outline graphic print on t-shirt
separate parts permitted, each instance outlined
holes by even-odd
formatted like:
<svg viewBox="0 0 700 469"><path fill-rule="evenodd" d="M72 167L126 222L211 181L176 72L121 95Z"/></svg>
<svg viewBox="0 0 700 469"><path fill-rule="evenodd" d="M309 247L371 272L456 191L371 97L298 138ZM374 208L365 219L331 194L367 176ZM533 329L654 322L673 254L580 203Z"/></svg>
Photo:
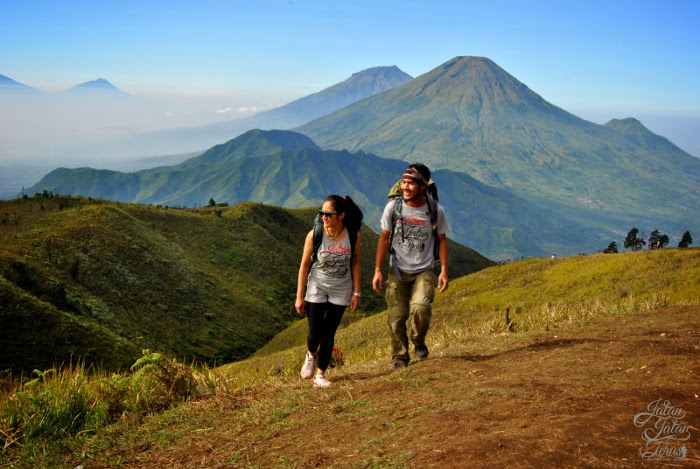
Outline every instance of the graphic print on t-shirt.
<svg viewBox="0 0 700 469"><path fill-rule="evenodd" d="M426 220L419 219L414 215L410 215L402 216L403 224L403 240L400 235L398 238L398 245L405 253L414 252L422 252L425 248L425 242L428 238L430 233L430 228ZM400 226L401 222L400 219L397 223L397 230L401 230Z"/></svg>
<svg viewBox="0 0 700 469"><path fill-rule="evenodd" d="M339 243L333 243L329 245L327 250L320 251L318 256L322 266L322 273L328 276L341 278L345 276L349 270L350 258L350 247L346 247Z"/></svg>

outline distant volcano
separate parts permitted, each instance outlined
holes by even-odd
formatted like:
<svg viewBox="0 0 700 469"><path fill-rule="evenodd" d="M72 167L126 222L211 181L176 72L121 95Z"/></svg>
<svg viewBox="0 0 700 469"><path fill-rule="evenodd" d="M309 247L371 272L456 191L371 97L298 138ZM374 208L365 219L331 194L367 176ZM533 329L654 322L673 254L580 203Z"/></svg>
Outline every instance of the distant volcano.
<svg viewBox="0 0 700 469"><path fill-rule="evenodd" d="M102 91L112 93L127 94L113 85L107 80L102 78L98 78L98 79L82 83L71 88L65 91L71 92L78 91Z"/></svg>
<svg viewBox="0 0 700 469"><path fill-rule="evenodd" d="M531 201L569 217L575 210L577 219L585 218L590 227L603 226L618 231L639 225L654 230L658 225L670 230L700 229L700 160L691 156L664 138L650 132L637 121L627 119L604 126L589 122L549 103L492 61L482 57L457 57L401 86L353 104L341 110L294 129L308 136L322 148L370 152L382 157L426 163L434 170L445 168L465 172L484 183L509 190Z"/></svg>

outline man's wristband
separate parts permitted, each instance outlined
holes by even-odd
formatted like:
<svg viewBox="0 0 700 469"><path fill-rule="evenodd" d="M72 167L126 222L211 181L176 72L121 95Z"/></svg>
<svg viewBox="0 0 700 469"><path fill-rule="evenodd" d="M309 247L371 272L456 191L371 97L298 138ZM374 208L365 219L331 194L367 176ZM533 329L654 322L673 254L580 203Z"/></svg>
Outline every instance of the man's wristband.
<svg viewBox="0 0 700 469"><path fill-rule="evenodd" d="M353 296L361 297L361 293L359 292L353 292Z"/></svg>

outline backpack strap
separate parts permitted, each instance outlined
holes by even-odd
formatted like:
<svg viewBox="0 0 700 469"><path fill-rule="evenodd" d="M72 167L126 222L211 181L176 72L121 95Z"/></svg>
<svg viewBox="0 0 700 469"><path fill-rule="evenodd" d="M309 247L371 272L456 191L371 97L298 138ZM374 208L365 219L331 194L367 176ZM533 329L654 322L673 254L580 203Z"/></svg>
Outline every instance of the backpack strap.
<svg viewBox="0 0 700 469"><path fill-rule="evenodd" d="M403 219L401 215L402 206L403 202L403 196L399 196L394 199L394 204L392 209L391 218L391 223L392 229L390 234L390 238L388 248L388 252L392 255L394 255L394 251L393 244L394 234L396 230L396 222L400 221L402 241L405 241L405 235L403 223Z"/></svg>
<svg viewBox="0 0 700 469"><path fill-rule="evenodd" d="M313 232L313 249L311 259L311 265L318 259L318 252L319 248L322 243L323 239L323 226L322 217L320 213L318 213L314 221Z"/></svg>
<svg viewBox="0 0 700 469"><path fill-rule="evenodd" d="M353 230L348 230L348 234L350 238L351 250L351 266L352 264L352 259L354 258L355 252L355 246L358 234L358 232Z"/></svg>
<svg viewBox="0 0 700 469"><path fill-rule="evenodd" d="M396 230L396 222L400 221L402 241L405 241L405 235L403 223L403 217L401 216L401 212L403 201L403 196L399 196L394 199L394 205L392 209L391 220L392 231L391 232L388 248L388 252L393 256L395 255L395 251L393 245L394 234ZM429 205L429 209L434 240L433 249L434 260L439 260L438 218L438 212L437 201L433 198L429 198L427 202Z"/></svg>
<svg viewBox="0 0 700 469"><path fill-rule="evenodd" d="M396 278L400 282L402 281L399 269L398 269L396 260L395 251L393 244L394 234L396 230L396 224L397 220L400 222L402 241L405 241L405 234L404 230L403 219L401 215L401 211L403 202L403 196L399 196L394 199L394 204L392 208L391 219L391 230L388 248L388 251L391 256L391 263L393 267Z"/></svg>
<svg viewBox="0 0 700 469"><path fill-rule="evenodd" d="M438 227L438 212L437 201L431 198L428 202L430 206L432 212L431 221L434 241L433 250L434 259L439 261L439 250ZM434 216L434 222L432 219Z"/></svg>

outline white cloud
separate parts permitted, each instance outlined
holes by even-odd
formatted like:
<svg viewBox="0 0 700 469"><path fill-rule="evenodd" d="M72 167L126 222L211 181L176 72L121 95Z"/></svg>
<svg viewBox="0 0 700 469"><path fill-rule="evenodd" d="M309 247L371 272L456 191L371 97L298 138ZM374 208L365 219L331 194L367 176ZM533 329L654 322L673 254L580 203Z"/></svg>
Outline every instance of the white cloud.
<svg viewBox="0 0 700 469"><path fill-rule="evenodd" d="M261 112L279 107L281 105L275 104L271 104L266 106L254 106L240 107L236 108L228 107L216 110L216 114L229 115L233 114L240 115L252 115Z"/></svg>

